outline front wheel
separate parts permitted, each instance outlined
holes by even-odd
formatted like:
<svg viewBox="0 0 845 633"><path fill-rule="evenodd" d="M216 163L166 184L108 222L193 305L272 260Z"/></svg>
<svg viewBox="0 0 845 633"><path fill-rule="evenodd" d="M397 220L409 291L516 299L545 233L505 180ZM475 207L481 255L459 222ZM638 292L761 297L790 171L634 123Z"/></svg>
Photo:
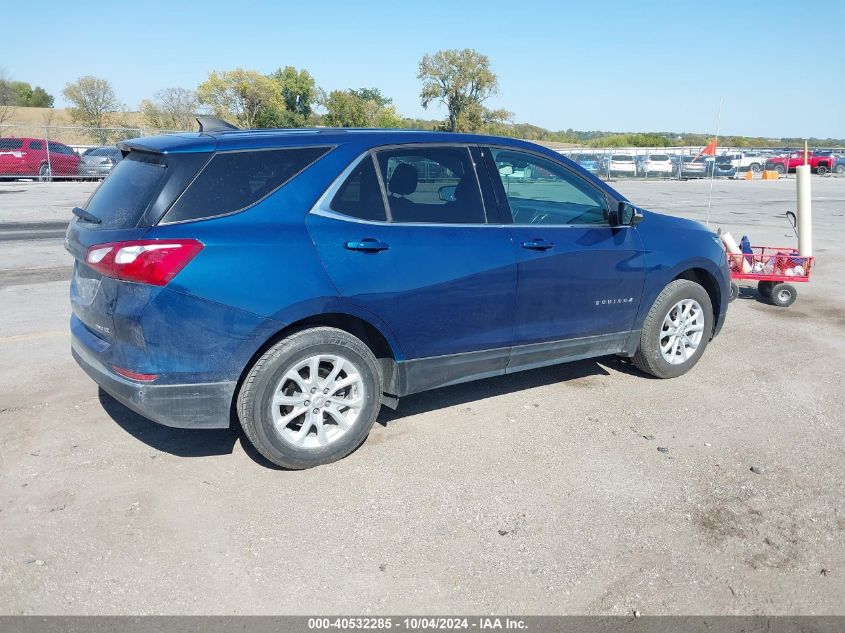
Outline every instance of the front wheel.
<svg viewBox="0 0 845 633"><path fill-rule="evenodd" d="M777 164L775 167L775 171L780 175L781 175L785 174L786 170L786 168L781 164Z"/></svg>
<svg viewBox="0 0 845 633"><path fill-rule="evenodd" d="M775 306L782 307L788 307L797 299L797 291L794 286L786 283L779 283L772 286L770 299Z"/></svg>
<svg viewBox="0 0 845 633"><path fill-rule="evenodd" d="M845 164L838 164L840 165L836 165L834 169L835 173L840 175L845 174Z"/></svg>
<svg viewBox="0 0 845 633"><path fill-rule="evenodd" d="M749 167L750 171L754 173L758 173L762 171L762 168L760 164L756 163L752 163Z"/></svg>
<svg viewBox="0 0 845 633"><path fill-rule="evenodd" d="M713 330L714 316L710 297L701 285L685 279L678 279L668 284L658 296L647 315L642 328L639 347L633 359L634 364L641 370L660 378L670 378L683 375L697 363L706 348Z"/></svg>
<svg viewBox="0 0 845 633"><path fill-rule="evenodd" d="M40 166L38 174L38 180L42 182L49 181L51 180L51 170L49 165L45 163Z"/></svg>
<svg viewBox="0 0 845 633"><path fill-rule="evenodd" d="M361 340L342 330L326 327L316 327L295 333L274 345L253 365L245 379L238 396L237 407L241 425L248 439L262 455L275 464L291 469L303 469L339 460L353 451L364 441L377 417L380 406L382 387L377 362L371 351Z"/></svg>

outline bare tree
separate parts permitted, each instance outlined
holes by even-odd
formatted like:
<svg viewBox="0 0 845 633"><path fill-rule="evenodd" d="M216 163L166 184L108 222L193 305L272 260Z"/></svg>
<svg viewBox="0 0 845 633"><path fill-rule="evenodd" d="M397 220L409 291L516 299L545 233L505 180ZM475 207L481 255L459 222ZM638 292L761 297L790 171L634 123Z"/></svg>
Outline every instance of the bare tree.
<svg viewBox="0 0 845 633"><path fill-rule="evenodd" d="M177 87L163 89L156 92L152 100L143 100L140 105L140 110L146 125L161 130L193 130L196 121L194 121L199 105L196 91Z"/></svg>
<svg viewBox="0 0 845 633"><path fill-rule="evenodd" d="M14 116L16 109L15 105L16 101L16 97L13 92L11 87L11 83L5 69L0 66L0 136L2 136L4 129L2 126Z"/></svg>

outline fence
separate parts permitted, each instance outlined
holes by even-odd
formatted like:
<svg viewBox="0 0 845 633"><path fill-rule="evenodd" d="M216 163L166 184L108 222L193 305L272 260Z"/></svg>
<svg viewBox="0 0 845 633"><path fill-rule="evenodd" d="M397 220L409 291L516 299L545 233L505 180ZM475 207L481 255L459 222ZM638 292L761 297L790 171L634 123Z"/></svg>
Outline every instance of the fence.
<svg viewBox="0 0 845 633"><path fill-rule="evenodd" d="M26 125L0 124L0 180L25 179L48 180L104 178L121 157L114 144L123 140L178 131L140 127L110 127L98 128L58 125ZM741 178L749 171L754 174L763 170L767 160L798 149L783 147L760 149L719 147L717 156L699 156L703 147L568 148L557 152L570 158L592 173L606 180L625 178L646 179ZM826 171L845 176L845 147L827 150L830 157Z"/></svg>

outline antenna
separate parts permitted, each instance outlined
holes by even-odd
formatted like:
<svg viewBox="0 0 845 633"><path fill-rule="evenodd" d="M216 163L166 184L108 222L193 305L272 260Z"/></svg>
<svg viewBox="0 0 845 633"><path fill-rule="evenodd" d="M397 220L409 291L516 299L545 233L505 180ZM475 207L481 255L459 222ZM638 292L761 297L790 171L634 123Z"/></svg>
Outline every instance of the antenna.
<svg viewBox="0 0 845 633"><path fill-rule="evenodd" d="M715 176L715 150L713 155L714 161L711 173L710 185L709 190L707 211L706 218L706 223L709 228L710 222L710 213L712 202L712 198L713 184ZM718 146L718 140L720 128L720 123L723 101L723 97L720 96L719 110L718 110L716 126L716 149Z"/></svg>

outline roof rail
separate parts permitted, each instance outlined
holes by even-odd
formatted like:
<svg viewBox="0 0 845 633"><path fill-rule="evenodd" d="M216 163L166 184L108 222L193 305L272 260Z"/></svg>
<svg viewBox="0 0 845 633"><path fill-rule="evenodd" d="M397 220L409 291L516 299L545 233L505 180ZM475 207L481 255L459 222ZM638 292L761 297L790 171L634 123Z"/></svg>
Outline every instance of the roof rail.
<svg viewBox="0 0 845 633"><path fill-rule="evenodd" d="M219 118L204 116L199 116L195 118L199 125L199 132L218 132L234 130L238 130L239 128Z"/></svg>

